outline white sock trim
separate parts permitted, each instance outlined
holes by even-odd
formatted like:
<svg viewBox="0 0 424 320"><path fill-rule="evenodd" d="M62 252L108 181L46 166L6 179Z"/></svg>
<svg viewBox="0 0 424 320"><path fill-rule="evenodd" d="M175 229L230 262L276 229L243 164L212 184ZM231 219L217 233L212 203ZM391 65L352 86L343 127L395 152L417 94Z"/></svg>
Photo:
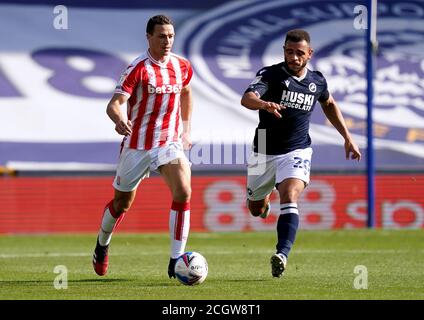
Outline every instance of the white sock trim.
<svg viewBox="0 0 424 320"><path fill-rule="evenodd" d="M282 203L284 204L280 204L280 214L289 214L291 213L299 215L297 214L299 214L298 210L297 203Z"/></svg>

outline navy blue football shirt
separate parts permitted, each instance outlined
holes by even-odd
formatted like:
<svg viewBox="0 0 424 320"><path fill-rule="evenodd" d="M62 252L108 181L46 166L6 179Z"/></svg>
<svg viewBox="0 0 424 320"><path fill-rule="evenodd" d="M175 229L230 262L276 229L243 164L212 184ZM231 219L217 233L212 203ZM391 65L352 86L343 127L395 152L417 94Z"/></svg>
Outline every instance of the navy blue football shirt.
<svg viewBox="0 0 424 320"><path fill-rule="evenodd" d="M309 123L312 112L317 101L324 102L329 99L329 93L326 80L320 72L307 69L305 74L301 77L297 77L290 74L287 69L285 62L265 67L258 71L255 79L249 86L245 92L255 92L262 100L277 103L286 106L286 109L279 111L282 116L281 120L265 110L259 110L259 124L255 131L255 136L253 146L253 151L271 155L285 154L296 149L308 148L311 144L311 139L309 135ZM265 132L259 129L265 129L266 143L266 150L263 145L258 146L258 142L264 141L258 138L258 132Z"/></svg>

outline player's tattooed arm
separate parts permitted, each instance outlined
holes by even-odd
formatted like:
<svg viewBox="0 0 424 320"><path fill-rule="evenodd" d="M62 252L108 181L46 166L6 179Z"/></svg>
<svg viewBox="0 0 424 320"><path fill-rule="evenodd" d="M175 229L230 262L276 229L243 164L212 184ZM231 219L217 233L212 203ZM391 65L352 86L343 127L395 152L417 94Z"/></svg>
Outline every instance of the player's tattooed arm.
<svg viewBox="0 0 424 320"><path fill-rule="evenodd" d="M324 102L320 102L324 113L327 118L330 122L343 137L345 141L344 146L346 155L346 159L355 159L359 161L361 158L361 154L358 147L351 136L341 111L332 95L330 94L328 99Z"/></svg>

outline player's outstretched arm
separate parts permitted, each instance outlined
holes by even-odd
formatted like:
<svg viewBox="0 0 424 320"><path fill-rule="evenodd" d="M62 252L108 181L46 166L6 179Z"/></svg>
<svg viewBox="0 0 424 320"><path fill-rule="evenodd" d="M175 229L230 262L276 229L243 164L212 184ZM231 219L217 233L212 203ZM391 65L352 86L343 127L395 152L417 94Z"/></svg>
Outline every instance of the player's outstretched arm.
<svg viewBox="0 0 424 320"><path fill-rule="evenodd" d="M267 111L268 112L273 114L278 118L282 118L281 113L280 115L279 110L285 109L285 107L279 104L272 102L261 100L255 93L251 92L246 92L242 97L241 101L241 105L251 110L258 110L262 109Z"/></svg>
<svg viewBox="0 0 424 320"><path fill-rule="evenodd" d="M182 140L184 149L186 150L190 149L192 145L191 134L191 120L193 104L191 87L188 85L182 88L180 97L181 105L181 116L183 123L183 129Z"/></svg>
<svg viewBox="0 0 424 320"><path fill-rule="evenodd" d="M361 154L359 148L354 141L350 134L342 114L340 109L337 105L331 94L326 102L320 102L324 112L327 118L330 122L342 136L345 140L344 146L346 155L346 159L355 159L359 161L361 158Z"/></svg>
<svg viewBox="0 0 424 320"><path fill-rule="evenodd" d="M106 111L111 120L115 123L115 130L121 135L129 136L132 132L132 128L131 130L132 125L130 120L125 121L122 115L120 106L125 103L128 99L128 97L124 95L119 93L115 93L109 102Z"/></svg>

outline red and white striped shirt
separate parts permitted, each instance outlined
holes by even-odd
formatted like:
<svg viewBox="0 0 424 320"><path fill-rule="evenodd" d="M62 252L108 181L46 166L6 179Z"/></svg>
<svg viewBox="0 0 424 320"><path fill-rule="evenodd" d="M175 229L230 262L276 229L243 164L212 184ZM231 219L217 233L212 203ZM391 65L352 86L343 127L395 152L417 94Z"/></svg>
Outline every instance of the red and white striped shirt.
<svg viewBox="0 0 424 320"><path fill-rule="evenodd" d="M134 60L123 73L116 87L115 92L126 95L129 99L127 101L127 114L128 118L132 123L132 134L125 139L124 146L134 149L147 150L152 148L166 145L173 141L180 141L182 130L182 122L180 112L180 95L181 89L189 84L192 76L192 68L188 60L172 53L167 58L165 62L157 62L147 50L146 52Z"/></svg>

